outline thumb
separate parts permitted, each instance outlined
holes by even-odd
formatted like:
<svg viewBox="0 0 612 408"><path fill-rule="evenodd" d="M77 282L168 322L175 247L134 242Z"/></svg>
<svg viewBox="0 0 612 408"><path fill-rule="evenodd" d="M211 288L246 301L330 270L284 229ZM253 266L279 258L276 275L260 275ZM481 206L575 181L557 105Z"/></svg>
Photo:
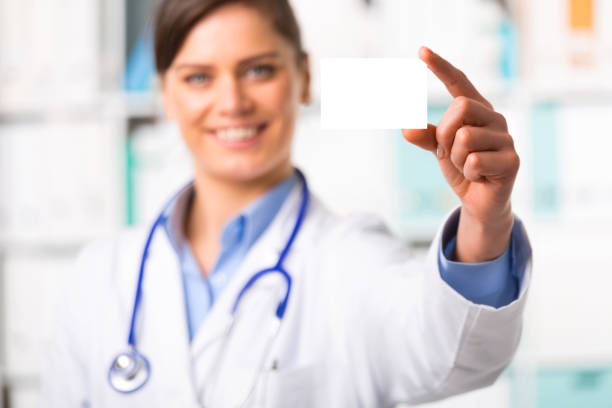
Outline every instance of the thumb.
<svg viewBox="0 0 612 408"><path fill-rule="evenodd" d="M405 140L434 154L437 160L443 175L447 182L456 193L459 194L458 189L460 186L461 182L464 178L460 177L462 174L454 165L451 161L449 155L442 159L438 159L436 155L438 144L436 137L436 126L429 123L427 129L402 129L402 134Z"/></svg>
<svg viewBox="0 0 612 408"><path fill-rule="evenodd" d="M402 135L405 140L421 148L431 152L435 154L438 145L436 137L436 125L428 124L426 129L402 129Z"/></svg>

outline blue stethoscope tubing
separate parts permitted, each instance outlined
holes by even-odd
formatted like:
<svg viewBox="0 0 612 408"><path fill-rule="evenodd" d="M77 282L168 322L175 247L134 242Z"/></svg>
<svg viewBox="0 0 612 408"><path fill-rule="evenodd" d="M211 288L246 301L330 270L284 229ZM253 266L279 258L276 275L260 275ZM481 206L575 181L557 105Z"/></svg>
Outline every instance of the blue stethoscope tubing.
<svg viewBox="0 0 612 408"><path fill-rule="evenodd" d="M136 347L135 326L141 298L145 268L149 253L150 246L156 229L164 222L168 208L175 201L178 196L194 183L190 182L182 189L177 192L165 205L153 224L149 233L143 250L130 322L128 338L128 351L120 353L114 358L108 372L108 381L111 387L121 393L128 394L139 390L146 384L150 376L151 365L147 358ZM294 227L275 265L254 273L241 289L234 302L231 312L233 317L244 294L262 277L271 273L278 273L286 280L286 290L285 295L275 311L275 315L280 321L284 316L291 292L292 280L290 275L283 266L283 262L287 256L295 239L299 232L306 214L310 198L310 192L305 177L299 169L295 168L296 173L301 182L302 188L302 196Z"/></svg>

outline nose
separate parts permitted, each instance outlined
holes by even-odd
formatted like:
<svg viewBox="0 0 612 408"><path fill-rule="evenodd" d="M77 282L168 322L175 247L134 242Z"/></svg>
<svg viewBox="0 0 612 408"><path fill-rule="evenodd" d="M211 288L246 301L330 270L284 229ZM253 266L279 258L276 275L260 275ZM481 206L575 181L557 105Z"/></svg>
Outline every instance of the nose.
<svg viewBox="0 0 612 408"><path fill-rule="evenodd" d="M229 116L243 116L248 114L253 111L254 104L252 100L246 96L244 91L238 79L228 75L221 83L217 97L217 104L222 114Z"/></svg>

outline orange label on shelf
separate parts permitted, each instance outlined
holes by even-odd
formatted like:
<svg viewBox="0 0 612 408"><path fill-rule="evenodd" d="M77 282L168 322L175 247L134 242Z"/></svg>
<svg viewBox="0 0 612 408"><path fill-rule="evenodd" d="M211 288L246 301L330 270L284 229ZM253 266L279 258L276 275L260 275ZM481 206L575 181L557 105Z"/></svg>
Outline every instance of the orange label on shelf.
<svg viewBox="0 0 612 408"><path fill-rule="evenodd" d="M593 0L569 0L569 10L570 28L577 31L580 30L589 30L589 31L593 29Z"/></svg>

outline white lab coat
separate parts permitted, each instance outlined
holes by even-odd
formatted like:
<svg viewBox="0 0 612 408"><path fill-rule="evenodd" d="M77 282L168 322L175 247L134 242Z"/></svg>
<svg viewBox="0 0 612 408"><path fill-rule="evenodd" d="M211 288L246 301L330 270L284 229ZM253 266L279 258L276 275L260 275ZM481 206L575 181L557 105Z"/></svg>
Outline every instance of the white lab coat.
<svg viewBox="0 0 612 408"><path fill-rule="evenodd" d="M438 399L491 384L510 361L519 343L531 262L526 266L518 300L500 309L474 304L457 293L440 278L437 260L439 233L426 259L413 259L409 248L390 234L380 221L366 217L336 217L313 194L305 221L285 264L293 279L293 288L286 314L247 406L282 407L387 407L399 402L416 403ZM59 308L55 333L47 351L47 361L42 390L43 406L78 407L88 400L91 407L162 407L235 406L233 399L249 372L239 364L250 360L260 347L283 291L284 281L275 277L267 278L250 290L242 305L233 341L228 344L226 363L215 365L230 319L229 311L239 290L254 272L274 264L294 224L301 193L298 182L269 227L257 241L189 344L183 289L177 258L165 233L160 229L154 236L146 273L136 335L139 349L150 360L152 372L149 382L139 391L125 396L111 389L107 381L108 369L116 353L125 350L138 270L147 229L129 230L112 239L91 245L82 252ZM276 370L269 368L275 360Z"/></svg>

